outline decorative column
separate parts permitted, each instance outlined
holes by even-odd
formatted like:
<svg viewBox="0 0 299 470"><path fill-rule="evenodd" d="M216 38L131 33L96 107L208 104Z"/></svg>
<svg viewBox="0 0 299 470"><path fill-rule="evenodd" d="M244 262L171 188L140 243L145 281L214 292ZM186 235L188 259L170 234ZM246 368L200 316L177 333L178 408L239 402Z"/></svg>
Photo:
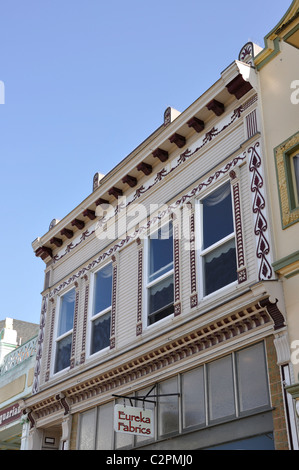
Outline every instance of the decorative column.
<svg viewBox="0 0 299 470"><path fill-rule="evenodd" d="M46 383L49 380L50 376L51 359L52 353L52 349L54 337L54 327L55 323L56 307L56 301L57 297L53 298L53 296L50 300L51 308L51 316L50 333L48 351L45 379Z"/></svg>
<svg viewBox="0 0 299 470"><path fill-rule="evenodd" d="M189 223L190 231L190 235L189 233L190 239L190 285L191 289L190 300L190 307L193 308L197 306L198 304L197 282L196 275L196 261L195 238L195 211L194 202L188 204L190 209Z"/></svg>
<svg viewBox="0 0 299 470"><path fill-rule="evenodd" d="M116 324L116 309L117 287L117 260L115 255L113 255L112 258L112 299L111 320L111 328L110 345L110 349L111 349L115 348L115 344Z"/></svg>
<svg viewBox="0 0 299 470"><path fill-rule="evenodd" d="M256 240L256 255L258 266L258 280L268 280L272 278L273 274L270 252L269 234L266 210L266 203L264 191L264 180L262 170L262 164L260 142L258 141L248 148L247 152L250 158L249 167L251 174L252 211L255 219L254 232Z"/></svg>
<svg viewBox="0 0 299 470"><path fill-rule="evenodd" d="M46 321L46 317L48 305L48 295L43 297L40 321L40 327L37 341L36 356L33 385L32 390L32 394L36 394L39 390L40 373L41 367L42 355L43 349L44 333L44 329Z"/></svg>
<svg viewBox="0 0 299 470"><path fill-rule="evenodd" d="M75 351L76 347L77 329L78 317L79 297L79 284L76 280L75 285L75 302L74 313L73 328L72 341L71 352L70 365L70 369L74 368L75 364Z"/></svg>
<svg viewBox="0 0 299 470"><path fill-rule="evenodd" d="M136 243L137 241L137 246L138 266L138 270L137 293L137 317L136 332L136 336L141 335L142 333L142 302L143 280L143 244L140 238L137 238Z"/></svg>
<svg viewBox="0 0 299 470"><path fill-rule="evenodd" d="M245 263L244 243L243 238L242 218L241 211L240 185L239 179L240 177L240 168L236 167L234 170L230 171L229 175L231 180L233 205L235 226L236 240L237 267L237 276L239 284L247 280L247 271Z"/></svg>
<svg viewBox="0 0 299 470"><path fill-rule="evenodd" d="M180 213L178 217L175 212L172 214L173 224L173 229L174 251L174 316L177 316L181 314L181 304L180 283L180 249L181 231L180 227L181 221Z"/></svg>
<svg viewBox="0 0 299 470"><path fill-rule="evenodd" d="M80 362L81 364L85 363L86 355L86 335L87 329L88 309L89 292L90 286L89 282L89 278L90 277L85 274L82 279L85 281L84 305L83 320L82 336L81 351Z"/></svg>

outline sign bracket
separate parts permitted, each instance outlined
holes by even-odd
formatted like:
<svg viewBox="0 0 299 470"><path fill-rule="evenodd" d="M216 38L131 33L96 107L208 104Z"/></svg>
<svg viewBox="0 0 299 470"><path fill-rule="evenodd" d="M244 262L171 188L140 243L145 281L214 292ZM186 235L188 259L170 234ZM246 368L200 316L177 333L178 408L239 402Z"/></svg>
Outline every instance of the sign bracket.
<svg viewBox="0 0 299 470"><path fill-rule="evenodd" d="M151 395L151 392L155 389L157 384L155 384L146 395L142 396L132 396L124 395L112 394L113 397L127 399L130 401L131 406L133 406L133 400L142 401L144 404L145 402L150 403L157 404L157 401L150 400L147 398L155 398L173 396L178 396L178 398L181 394L180 393L162 394L157 394Z"/></svg>

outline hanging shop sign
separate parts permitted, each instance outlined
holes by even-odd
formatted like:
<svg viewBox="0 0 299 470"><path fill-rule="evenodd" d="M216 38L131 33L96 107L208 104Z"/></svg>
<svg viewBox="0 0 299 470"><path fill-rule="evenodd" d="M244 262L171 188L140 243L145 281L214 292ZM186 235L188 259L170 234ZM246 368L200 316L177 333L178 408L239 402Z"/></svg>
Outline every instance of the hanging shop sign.
<svg viewBox="0 0 299 470"><path fill-rule="evenodd" d="M153 412L152 410L129 406L121 405L115 405L114 412L114 428L116 432L117 432L142 436L153 437L154 435L154 423Z"/></svg>

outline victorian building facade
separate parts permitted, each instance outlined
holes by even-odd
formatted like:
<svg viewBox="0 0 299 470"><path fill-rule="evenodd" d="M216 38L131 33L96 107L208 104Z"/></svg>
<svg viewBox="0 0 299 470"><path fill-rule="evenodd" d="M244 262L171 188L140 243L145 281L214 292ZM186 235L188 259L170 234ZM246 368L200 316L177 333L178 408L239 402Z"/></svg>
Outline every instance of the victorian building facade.
<svg viewBox="0 0 299 470"><path fill-rule="evenodd" d="M47 233L33 242L34 253L45 262L45 281L32 396L26 400L23 411L30 423L28 448L91 449L208 449L212 448L289 449L298 447L293 402L288 400L282 381L283 367L287 364L292 378L294 373L289 357L281 360L286 346L287 322L283 283L273 265L276 259L276 245L272 230L271 199L267 185L268 171L266 156L269 144L265 138L262 89L258 69L254 62L262 51L249 42L242 49L238 58L222 72L219 79L183 113L168 107L161 126L107 175L95 174L92 193L61 221L53 220ZM123 408L115 418L133 416L137 407L139 419L114 420L116 405ZM151 428L143 427L140 420L144 410L150 414Z"/></svg>

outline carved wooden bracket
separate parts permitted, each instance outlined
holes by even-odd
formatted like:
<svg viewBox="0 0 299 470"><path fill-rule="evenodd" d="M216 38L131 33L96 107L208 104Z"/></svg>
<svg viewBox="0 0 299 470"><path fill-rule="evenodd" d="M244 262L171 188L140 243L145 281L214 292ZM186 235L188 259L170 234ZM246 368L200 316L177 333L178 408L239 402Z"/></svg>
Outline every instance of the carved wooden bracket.
<svg viewBox="0 0 299 470"><path fill-rule="evenodd" d="M185 146L186 142L186 138L183 136L177 133L174 133L169 139L170 142L176 144L178 148L181 148Z"/></svg>
<svg viewBox="0 0 299 470"><path fill-rule="evenodd" d="M207 109L213 111L216 116L219 116L223 114L224 112L224 104L214 99L207 104Z"/></svg>
<svg viewBox="0 0 299 470"><path fill-rule="evenodd" d="M195 117L193 117L187 122L188 126L193 128L197 133L199 133L203 130L205 126L203 121Z"/></svg>

